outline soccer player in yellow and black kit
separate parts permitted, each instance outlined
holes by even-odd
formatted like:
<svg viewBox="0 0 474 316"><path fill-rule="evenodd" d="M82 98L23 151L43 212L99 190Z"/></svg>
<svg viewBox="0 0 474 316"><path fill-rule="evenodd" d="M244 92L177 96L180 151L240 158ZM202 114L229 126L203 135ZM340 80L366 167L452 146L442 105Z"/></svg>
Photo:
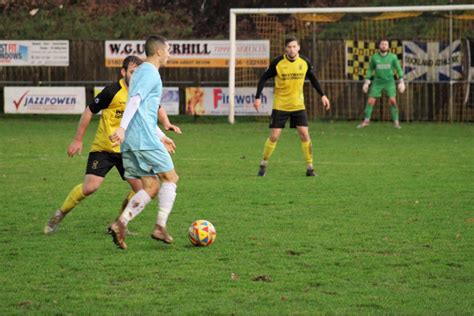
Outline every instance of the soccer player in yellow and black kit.
<svg viewBox="0 0 474 316"><path fill-rule="evenodd" d="M301 146L307 165L306 176L315 176L313 161L312 145L308 129L308 121L304 101L303 87L305 79L308 78L313 86L322 97L321 101L326 110L330 110L330 104L329 100L321 88L320 85L313 72L313 68L309 60L305 57L299 54L300 46L298 40L293 37L285 39L285 54L274 59L259 81L254 104L255 109L258 111L261 105L260 96L266 81L271 78L275 78L274 101L269 127L271 128L271 133L264 146L263 158L260 164L258 176L265 176L268 161L274 150L277 142L285 125L287 120L290 119L290 128L296 128L298 132L301 142Z"/></svg>
<svg viewBox="0 0 474 316"><path fill-rule="evenodd" d="M128 86L134 70L142 63L141 59L135 56L129 56L123 60L121 71L122 79L106 87L99 93L91 104L87 106L82 115L73 141L68 148L68 154L71 158L76 154L82 152L84 134L94 115L102 110L102 113L97 131L89 154L84 181L73 188L68 195L62 205L52 216L44 228L44 234L50 234L57 230L59 224L70 211L86 197L96 192L102 183L106 175L114 166L125 181L121 152L118 146L113 147L109 136L120 124L128 96ZM141 179L127 179L132 189L123 203L122 208L126 205L131 197L142 188ZM178 127L170 124L164 109L160 108L159 117L165 128L181 133ZM168 137L166 146L167 150L172 151L174 144Z"/></svg>

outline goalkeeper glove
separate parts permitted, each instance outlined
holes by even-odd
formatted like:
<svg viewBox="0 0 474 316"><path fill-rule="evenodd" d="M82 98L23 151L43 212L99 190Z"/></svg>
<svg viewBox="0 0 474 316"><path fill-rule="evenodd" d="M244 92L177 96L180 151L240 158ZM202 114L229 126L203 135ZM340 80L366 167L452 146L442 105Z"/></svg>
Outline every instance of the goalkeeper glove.
<svg viewBox="0 0 474 316"><path fill-rule="evenodd" d="M398 90L400 93L404 93L404 92L406 88L405 84L403 79L400 79L398 85Z"/></svg>
<svg viewBox="0 0 474 316"><path fill-rule="evenodd" d="M371 81L369 80L365 80L364 85L363 83L363 87L362 89L364 93L368 93L369 87L369 86L371 83Z"/></svg>

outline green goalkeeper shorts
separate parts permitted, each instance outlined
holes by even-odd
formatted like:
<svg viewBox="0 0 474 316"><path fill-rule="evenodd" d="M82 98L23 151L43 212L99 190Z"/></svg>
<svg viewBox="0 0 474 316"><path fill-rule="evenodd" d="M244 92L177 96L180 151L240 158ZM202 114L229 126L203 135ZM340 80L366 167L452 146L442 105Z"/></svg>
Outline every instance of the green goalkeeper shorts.
<svg viewBox="0 0 474 316"><path fill-rule="evenodd" d="M371 83L369 91L368 96L374 98L380 98L382 95L382 91L385 90L386 95L389 97L395 97L396 95L396 88L395 81L391 81L393 82L382 83L378 83L374 82Z"/></svg>

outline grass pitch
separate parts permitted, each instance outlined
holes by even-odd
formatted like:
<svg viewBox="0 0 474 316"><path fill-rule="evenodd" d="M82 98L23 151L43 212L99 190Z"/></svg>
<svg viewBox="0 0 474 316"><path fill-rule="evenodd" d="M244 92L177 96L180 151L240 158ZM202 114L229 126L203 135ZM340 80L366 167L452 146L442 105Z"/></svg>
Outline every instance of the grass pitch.
<svg viewBox="0 0 474 316"><path fill-rule="evenodd" d="M82 181L87 157L97 121L88 130L83 155L67 158L66 149L75 132L78 117L9 117L0 117L0 199L1 203L0 314L238 314L468 314L474 314L474 124L405 123L402 130L394 130L389 123L374 123L368 128L357 131L355 122L320 122L311 124L318 178L307 178L299 143L294 130L286 129L270 162L266 177L256 176L264 142L268 133L266 123L246 122L231 126L221 122L181 122L182 135L172 135L179 147L173 161L181 178L174 210L169 219L169 230L176 242L171 245L158 243L149 237L156 218L156 201L152 202L129 226L138 235L127 237L128 251L118 250L104 230L117 213L128 187L113 169L97 193L86 199L67 216L56 235L44 236L42 230L51 213L60 206L71 188ZM208 248L193 248L186 237L188 225L195 219L207 219L217 227L217 241Z"/></svg>

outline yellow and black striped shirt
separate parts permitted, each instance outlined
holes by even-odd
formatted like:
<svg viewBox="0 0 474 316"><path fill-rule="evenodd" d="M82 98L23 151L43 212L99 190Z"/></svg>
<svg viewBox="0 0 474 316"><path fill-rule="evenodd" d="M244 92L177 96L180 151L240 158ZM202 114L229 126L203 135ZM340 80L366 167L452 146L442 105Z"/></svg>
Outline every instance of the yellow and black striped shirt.
<svg viewBox="0 0 474 316"><path fill-rule="evenodd" d="M275 78L275 85L273 109L285 111L296 111L305 109L304 100L303 87L305 79L309 79L313 86L320 95L324 95L319 83L316 78L313 72L313 67L308 59L300 54L295 60L289 60L285 54L274 59L267 70L262 76L258 84L256 98L260 98L261 93L264 87L265 83L268 79Z"/></svg>

